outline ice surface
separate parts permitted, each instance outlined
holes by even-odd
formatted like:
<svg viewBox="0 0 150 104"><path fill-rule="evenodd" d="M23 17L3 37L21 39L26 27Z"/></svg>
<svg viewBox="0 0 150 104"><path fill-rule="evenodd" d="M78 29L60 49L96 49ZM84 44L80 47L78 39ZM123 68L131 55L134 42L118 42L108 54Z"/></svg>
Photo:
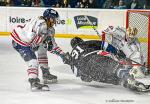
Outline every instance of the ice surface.
<svg viewBox="0 0 150 104"><path fill-rule="evenodd" d="M140 95L134 92L132 92L120 86L111 85L107 84L99 83L95 82L89 83L82 82L80 79L75 77L72 73L69 66L63 64L62 60L58 57L54 55L48 53L49 57L49 65L51 68L51 73L57 75L58 77L58 83L56 84L50 84L49 86L51 91L45 92L32 92L31 93L29 84L27 80L27 74L26 69L27 67L25 63L21 58L17 52L13 49L11 45L11 41L10 37L0 37L0 104L150 104L150 95L146 94L142 94ZM66 52L71 50L70 45L69 46L70 39L61 39L57 38L56 40L59 46ZM41 74L40 77L41 79Z"/></svg>

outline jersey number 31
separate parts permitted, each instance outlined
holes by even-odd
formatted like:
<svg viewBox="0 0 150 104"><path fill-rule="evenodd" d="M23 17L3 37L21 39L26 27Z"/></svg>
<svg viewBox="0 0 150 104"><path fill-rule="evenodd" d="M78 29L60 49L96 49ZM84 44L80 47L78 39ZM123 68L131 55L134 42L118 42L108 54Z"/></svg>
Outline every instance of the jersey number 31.
<svg viewBox="0 0 150 104"><path fill-rule="evenodd" d="M72 57L75 57L73 58L78 59L79 55L83 52L84 52L84 50L78 46L72 51Z"/></svg>

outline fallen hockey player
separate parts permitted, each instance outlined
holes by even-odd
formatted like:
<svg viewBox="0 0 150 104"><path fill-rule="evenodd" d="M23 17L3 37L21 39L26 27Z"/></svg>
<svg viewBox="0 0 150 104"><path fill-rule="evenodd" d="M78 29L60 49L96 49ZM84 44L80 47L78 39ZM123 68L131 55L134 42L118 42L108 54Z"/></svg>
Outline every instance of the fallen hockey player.
<svg viewBox="0 0 150 104"><path fill-rule="evenodd" d="M71 40L72 51L70 54L70 59L71 61L69 65L70 65L73 72L76 76L81 78L82 81L90 82L93 81L101 82L111 84L117 85L121 85L127 88L138 91L148 91L150 88L150 80L149 76L148 69L140 65L140 64L135 66L130 62L124 59L124 55L121 51L121 55L120 53L116 53L118 52L116 48L115 48L111 45L105 42L100 41L96 40L84 41L80 38L76 37Z"/></svg>

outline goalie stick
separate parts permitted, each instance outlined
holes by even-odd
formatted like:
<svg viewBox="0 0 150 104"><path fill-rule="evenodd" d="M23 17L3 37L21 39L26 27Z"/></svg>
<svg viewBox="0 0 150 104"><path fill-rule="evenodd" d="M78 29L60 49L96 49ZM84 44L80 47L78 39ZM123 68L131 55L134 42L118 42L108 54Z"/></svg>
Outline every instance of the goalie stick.
<svg viewBox="0 0 150 104"><path fill-rule="evenodd" d="M102 36L94 26L93 24L85 14L84 16L87 21L92 27L92 28L101 39L101 35Z"/></svg>
<svg viewBox="0 0 150 104"><path fill-rule="evenodd" d="M95 28L93 24L85 14L84 16L87 21L92 27L92 28L96 33L98 37L102 40L103 40L103 34L100 34L96 28ZM102 48L102 45L101 46Z"/></svg>

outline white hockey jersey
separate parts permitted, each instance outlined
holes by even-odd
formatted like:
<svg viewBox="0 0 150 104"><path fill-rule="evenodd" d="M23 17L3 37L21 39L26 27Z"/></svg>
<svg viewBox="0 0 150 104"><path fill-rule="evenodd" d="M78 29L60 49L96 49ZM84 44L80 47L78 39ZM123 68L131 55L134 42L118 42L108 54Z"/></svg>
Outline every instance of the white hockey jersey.
<svg viewBox="0 0 150 104"><path fill-rule="evenodd" d="M105 30L104 31L106 34L106 41L107 41L111 44L116 48L119 50L122 50L126 56L128 58L129 58L134 61L140 64L141 64L145 63L142 61L144 60L143 57L143 53L142 55L140 44L136 38L136 36L133 41L131 41L127 40L126 33L126 29L122 27L116 27L110 26Z"/></svg>
<svg viewBox="0 0 150 104"><path fill-rule="evenodd" d="M33 47L41 44L43 41L47 36L51 36L53 38L54 36L55 32L54 28L47 28L47 25L44 19L40 17L35 17L31 19L28 23L23 26L19 25L15 28L13 30L11 34L12 37L15 42L23 46L29 46ZM53 44L56 45L55 41L54 40L55 39L52 39L53 41Z"/></svg>

